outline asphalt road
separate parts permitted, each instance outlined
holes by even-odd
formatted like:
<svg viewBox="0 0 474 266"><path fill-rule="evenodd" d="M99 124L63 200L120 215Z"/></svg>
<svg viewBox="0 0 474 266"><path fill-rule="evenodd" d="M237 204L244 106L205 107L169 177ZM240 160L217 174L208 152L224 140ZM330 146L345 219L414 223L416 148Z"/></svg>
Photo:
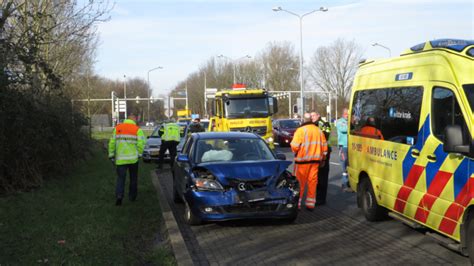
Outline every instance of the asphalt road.
<svg viewBox="0 0 474 266"><path fill-rule="evenodd" d="M259 264L309 265L334 264L340 265L379 264L396 265L400 264L419 265L470 265L469 259L439 245L422 231L417 231L395 220L388 220L375 223L367 222L362 213L356 206L355 193L343 193L340 188L341 169L339 165L337 152L333 152L331 160L327 205L317 207L313 212L302 210L294 224L284 224L270 220L211 223L192 227L184 224L183 217L184 207L180 204L175 204L171 197L172 179L168 169L157 172L193 260L196 265ZM286 154L288 160L292 160L293 156L289 148L277 148L277 150Z"/></svg>

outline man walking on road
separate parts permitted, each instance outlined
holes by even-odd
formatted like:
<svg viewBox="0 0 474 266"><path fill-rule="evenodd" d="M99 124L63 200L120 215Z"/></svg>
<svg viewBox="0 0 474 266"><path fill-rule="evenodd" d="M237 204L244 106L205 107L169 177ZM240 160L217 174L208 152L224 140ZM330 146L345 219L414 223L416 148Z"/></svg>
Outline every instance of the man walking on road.
<svg viewBox="0 0 474 266"><path fill-rule="evenodd" d="M138 161L142 154L145 144L145 139L143 131L135 124L136 117L134 115L130 115L123 123L116 126L113 132L112 138L109 140L108 149L108 156L111 161L115 163L117 172L116 195L116 204L117 206L122 204L122 200L124 196L124 190L127 171L128 170L130 176L129 195L130 201L135 201L137 196L138 163Z"/></svg>
<svg viewBox="0 0 474 266"><path fill-rule="evenodd" d="M320 167L318 175L318 182L316 192L316 201L318 205L324 205L326 202L326 197L327 193L330 162L331 148L329 141L330 134L331 128L330 124L322 119L320 114L317 112L312 112L311 115L312 122L323 132L325 137L328 144L328 152L326 158L325 163Z"/></svg>
<svg viewBox="0 0 474 266"><path fill-rule="evenodd" d="M343 114L341 118L337 120L336 125L338 137L338 142L340 161L342 166L343 174L342 172L341 189L345 192L351 192L353 191L349 186L347 169L348 161L348 147L347 149L348 137L347 135L348 131L348 108L343 108Z"/></svg>
<svg viewBox="0 0 474 266"><path fill-rule="evenodd" d="M180 141L180 129L179 125L173 122L169 122L162 125L159 131L159 134L161 138L161 144L159 154L158 169L161 169L163 164L165 153L168 149L170 157L170 164L172 168L177 151L177 147Z"/></svg>
<svg viewBox="0 0 474 266"><path fill-rule="evenodd" d="M323 132L312 122L310 113L304 113L303 123L296 131L290 145L292 150L295 154L295 164L294 169L297 178L300 184L300 196L298 204L298 208L301 209L301 204L305 189L307 186L307 193L305 203L307 210L313 210L316 203L316 188L318 181L318 171L320 164L324 164L324 161L327 154L327 143Z"/></svg>

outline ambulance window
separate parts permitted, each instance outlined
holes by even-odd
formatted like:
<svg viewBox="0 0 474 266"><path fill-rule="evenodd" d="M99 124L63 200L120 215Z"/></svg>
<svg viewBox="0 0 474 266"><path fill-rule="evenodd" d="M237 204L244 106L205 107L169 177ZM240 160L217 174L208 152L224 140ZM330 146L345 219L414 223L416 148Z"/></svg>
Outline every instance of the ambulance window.
<svg viewBox="0 0 474 266"><path fill-rule="evenodd" d="M421 106L423 91L423 87L397 87L395 88L386 88L371 90L365 90L356 92L353 100L351 128L351 134L371 138L382 139L388 141L413 145L416 141L418 134Z"/></svg>
<svg viewBox="0 0 474 266"><path fill-rule="evenodd" d="M474 57L474 48L470 48L466 53L468 55L472 57Z"/></svg>
<svg viewBox="0 0 474 266"><path fill-rule="evenodd" d="M464 91L467 99L470 105L471 109L471 110L474 114L474 84L465 84L464 86L463 84Z"/></svg>
<svg viewBox="0 0 474 266"><path fill-rule="evenodd" d="M431 117L433 134L441 141L444 139L444 131L446 126L451 125L460 125L463 130L464 134L467 134L467 127L462 113L457 100L454 94L451 90L444 88L438 87L434 87L432 98Z"/></svg>

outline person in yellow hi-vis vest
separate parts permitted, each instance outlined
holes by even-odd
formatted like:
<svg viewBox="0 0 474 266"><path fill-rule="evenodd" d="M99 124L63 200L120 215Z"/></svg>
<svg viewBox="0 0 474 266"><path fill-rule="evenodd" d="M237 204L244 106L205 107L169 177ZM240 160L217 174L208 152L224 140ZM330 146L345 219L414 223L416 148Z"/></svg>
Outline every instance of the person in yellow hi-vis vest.
<svg viewBox="0 0 474 266"><path fill-rule="evenodd" d="M318 170L320 166L325 163L325 158L327 154L328 150L327 142L323 132L312 122L310 113L305 113L303 119L303 123L296 131L290 145L292 150L295 154L295 161L294 172L300 184L300 196L298 204L298 208L301 209L301 205L306 186L307 188L307 193L305 203L307 210L313 210L316 203L316 189L318 181Z"/></svg>
<svg viewBox="0 0 474 266"><path fill-rule="evenodd" d="M130 115L123 123L116 126L113 132L112 138L109 140L108 149L108 156L111 161L115 163L118 177L117 176L116 193L116 205L121 205L124 194L125 181L128 169L130 175L129 198L131 201L135 201L137 196L138 163L139 158L143 152L145 144L145 137L143 132L135 123L136 118L134 115Z"/></svg>
<svg viewBox="0 0 474 266"><path fill-rule="evenodd" d="M161 169L163 164L165 153L168 149L170 157L170 164L172 168L177 151L177 147L180 141L180 129L179 125L173 122L168 122L161 126L160 131L159 129L159 134L161 138L161 144L159 154L158 169Z"/></svg>

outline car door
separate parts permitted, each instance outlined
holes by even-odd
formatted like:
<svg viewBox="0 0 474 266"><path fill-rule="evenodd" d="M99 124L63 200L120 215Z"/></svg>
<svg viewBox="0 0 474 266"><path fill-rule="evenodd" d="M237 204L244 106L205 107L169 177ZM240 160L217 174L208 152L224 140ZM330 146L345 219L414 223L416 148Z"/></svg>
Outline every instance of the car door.
<svg viewBox="0 0 474 266"><path fill-rule="evenodd" d="M175 165L175 176L176 188L178 188L178 191L181 195L185 191L187 183L188 178L190 173L191 165L191 157L189 156L191 149L192 146L194 142L194 138L193 137L189 137L186 141L181 152L179 154L183 155L187 155L189 159L189 162L178 162L176 158Z"/></svg>
<svg viewBox="0 0 474 266"><path fill-rule="evenodd" d="M454 89L450 88L450 85L435 85L431 91L431 134L426 143L433 147L433 151L426 155L427 162L425 171L426 175L426 186L427 190L421 201L415 218L420 221L451 235L454 231L464 210L463 195L468 189L469 181L469 162L472 160L461 154L445 152L443 148L444 135L446 126L451 125L459 125L463 132L463 136L464 144L468 145L472 138L466 123L466 118L460 105L459 97Z"/></svg>

